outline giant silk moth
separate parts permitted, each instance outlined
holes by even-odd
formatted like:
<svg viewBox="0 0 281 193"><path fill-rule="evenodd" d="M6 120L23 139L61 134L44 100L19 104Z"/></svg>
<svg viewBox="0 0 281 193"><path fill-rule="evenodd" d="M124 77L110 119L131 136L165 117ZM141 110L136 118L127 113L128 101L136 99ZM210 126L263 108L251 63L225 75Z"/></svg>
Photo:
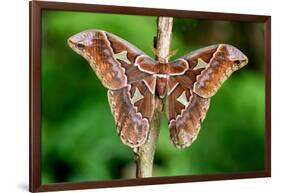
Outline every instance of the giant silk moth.
<svg viewBox="0 0 281 193"><path fill-rule="evenodd" d="M131 44L124 40L110 33L100 30L89 30L77 34L69 38L68 43L70 47L88 61L103 85L108 89L108 99L112 113L116 122L118 133L123 143L131 147L137 147L145 143L149 132L151 120L154 110L155 98L158 97L164 100L167 109L168 123L171 140L176 147L181 148L188 146L195 140L199 132L201 123L205 117L210 103L210 99L217 91L226 79L235 71L247 64L248 60L246 56L236 48L230 45L222 44L213 45L194 51L171 62L164 63L160 63L151 58Z"/></svg>

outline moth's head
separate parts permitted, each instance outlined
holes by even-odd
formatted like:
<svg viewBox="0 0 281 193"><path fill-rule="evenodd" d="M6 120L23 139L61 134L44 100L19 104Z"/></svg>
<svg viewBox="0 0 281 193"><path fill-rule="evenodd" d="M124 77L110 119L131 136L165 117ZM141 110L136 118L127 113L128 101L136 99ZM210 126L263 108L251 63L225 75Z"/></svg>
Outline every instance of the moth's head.
<svg viewBox="0 0 281 193"><path fill-rule="evenodd" d="M93 44L93 40L95 32L96 31L83 31L85 32L81 32L70 37L67 42L70 47L76 52L84 57L85 59L90 60L90 51Z"/></svg>
<svg viewBox="0 0 281 193"><path fill-rule="evenodd" d="M226 45L226 48L228 53L228 57L230 61L232 61L236 68L239 69L246 65L248 63L248 59L246 55L244 54L238 49L233 46L229 45Z"/></svg>

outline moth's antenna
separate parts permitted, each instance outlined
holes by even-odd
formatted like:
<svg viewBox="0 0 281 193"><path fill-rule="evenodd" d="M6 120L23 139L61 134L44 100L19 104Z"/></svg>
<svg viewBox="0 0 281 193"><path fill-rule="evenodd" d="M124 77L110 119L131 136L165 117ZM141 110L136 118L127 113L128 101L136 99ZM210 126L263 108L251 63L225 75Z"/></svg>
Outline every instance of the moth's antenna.
<svg viewBox="0 0 281 193"><path fill-rule="evenodd" d="M175 55L177 54L175 53L177 53L179 49L177 49L179 48L175 49L169 52L169 54L167 58L169 59L171 57Z"/></svg>
<svg viewBox="0 0 281 193"><path fill-rule="evenodd" d="M169 58L168 59L175 55L178 51L180 49L176 49L171 51L170 51L168 56L165 58ZM152 49L151 47L153 54L154 52L154 56L155 55L159 56L158 55L157 49L152 47Z"/></svg>
<svg viewBox="0 0 281 193"><path fill-rule="evenodd" d="M151 48L154 55L158 55L156 54L158 53L156 48L153 47Z"/></svg>

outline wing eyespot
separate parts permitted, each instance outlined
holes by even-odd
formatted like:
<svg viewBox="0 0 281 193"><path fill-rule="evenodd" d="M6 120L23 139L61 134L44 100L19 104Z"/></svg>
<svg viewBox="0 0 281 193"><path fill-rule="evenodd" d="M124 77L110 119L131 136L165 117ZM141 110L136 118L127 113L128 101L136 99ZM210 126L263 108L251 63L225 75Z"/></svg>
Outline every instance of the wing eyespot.
<svg viewBox="0 0 281 193"><path fill-rule="evenodd" d="M238 65L242 62L239 60L235 60L234 63L236 65Z"/></svg>
<svg viewBox="0 0 281 193"><path fill-rule="evenodd" d="M80 49L78 50L83 50L85 47L85 45L81 43L77 43L79 44L76 44L76 48Z"/></svg>

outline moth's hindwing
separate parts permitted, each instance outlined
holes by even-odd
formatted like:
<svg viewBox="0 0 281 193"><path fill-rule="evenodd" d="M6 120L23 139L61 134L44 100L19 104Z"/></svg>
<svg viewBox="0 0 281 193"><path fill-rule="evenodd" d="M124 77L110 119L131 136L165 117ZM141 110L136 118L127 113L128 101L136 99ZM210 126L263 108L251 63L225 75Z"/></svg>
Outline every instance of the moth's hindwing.
<svg viewBox="0 0 281 193"><path fill-rule="evenodd" d="M176 86L171 92L168 96L167 100L168 106L168 115L170 134L170 138L174 145L179 148L183 148L188 146L195 140L200 129L200 125L204 118L208 109L209 105L209 100L201 97L194 93L188 88L184 87L180 84L176 84Z"/></svg>
<svg viewBox="0 0 281 193"><path fill-rule="evenodd" d="M115 119L117 126L118 133L123 143L128 145L131 147L136 147L142 144L146 139L149 129L149 124L148 120L142 117L141 113L139 113L136 107L132 103L130 97L129 86L128 86L118 90L108 90L108 98L112 113Z"/></svg>
<svg viewBox="0 0 281 193"><path fill-rule="evenodd" d="M154 106L155 96L147 86L147 83L144 83L144 81L138 81L124 88L116 90L108 90L108 97L111 110L116 122L117 126L118 133L123 143L131 147L137 147L146 142L147 136L149 132L150 124L153 114L154 110Z"/></svg>

